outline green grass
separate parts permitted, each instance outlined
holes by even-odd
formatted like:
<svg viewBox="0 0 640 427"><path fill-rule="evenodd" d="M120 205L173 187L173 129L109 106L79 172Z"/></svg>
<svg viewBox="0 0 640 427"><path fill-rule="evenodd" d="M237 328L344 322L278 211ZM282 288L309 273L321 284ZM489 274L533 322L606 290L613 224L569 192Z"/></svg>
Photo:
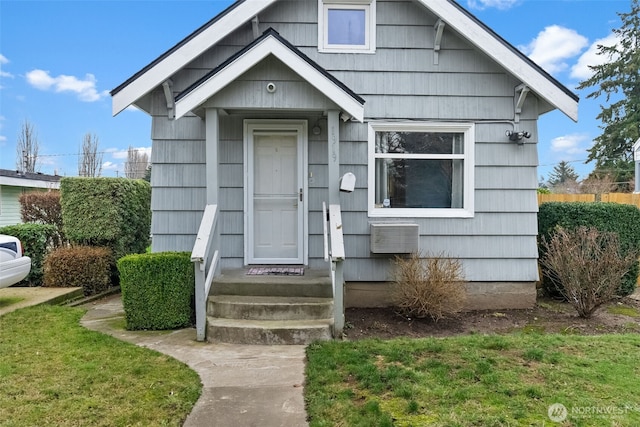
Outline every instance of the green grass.
<svg viewBox="0 0 640 427"><path fill-rule="evenodd" d="M618 304L620 305L611 305L607 308L607 312L613 314L624 315L630 317L636 318L640 317L640 312L634 307Z"/></svg>
<svg viewBox="0 0 640 427"><path fill-rule="evenodd" d="M24 300L24 298L20 297L1 297L0 300L0 308L2 308L15 304Z"/></svg>
<svg viewBox="0 0 640 427"><path fill-rule="evenodd" d="M52 306L38 306L19 310L0 317L0 426L178 426L182 424L201 392L201 383L196 373L180 362L154 351L123 342L109 336L85 329L78 323L85 310Z"/></svg>
<svg viewBox="0 0 640 427"><path fill-rule="evenodd" d="M640 426L640 408L637 395L637 379L640 372L640 335L572 336L556 334L532 334L520 333L508 335L475 335L436 339L399 339L387 341L373 340L316 343L307 348L307 357L305 396L311 427L338 426L490 426L553 425L548 416L549 405L561 402L568 410L567 425L582 426L610 425L623 426ZM597 414L584 412L597 410L610 412Z"/></svg>

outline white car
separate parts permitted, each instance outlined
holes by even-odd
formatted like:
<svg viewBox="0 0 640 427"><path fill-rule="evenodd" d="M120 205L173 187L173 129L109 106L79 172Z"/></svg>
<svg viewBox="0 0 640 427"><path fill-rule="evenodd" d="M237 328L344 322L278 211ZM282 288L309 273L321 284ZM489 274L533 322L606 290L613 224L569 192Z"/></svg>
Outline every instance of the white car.
<svg viewBox="0 0 640 427"><path fill-rule="evenodd" d="M24 279L29 274L31 267L31 259L23 255L24 251L20 240L12 236L0 234L0 288L4 288L17 283Z"/></svg>

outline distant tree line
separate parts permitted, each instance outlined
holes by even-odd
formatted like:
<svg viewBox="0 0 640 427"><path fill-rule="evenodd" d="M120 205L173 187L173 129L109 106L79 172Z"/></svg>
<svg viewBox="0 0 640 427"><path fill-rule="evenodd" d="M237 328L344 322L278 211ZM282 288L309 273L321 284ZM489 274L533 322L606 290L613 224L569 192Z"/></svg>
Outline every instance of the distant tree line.
<svg viewBox="0 0 640 427"><path fill-rule="evenodd" d="M16 146L16 170L25 173L39 173L41 164L40 153L40 144L35 127L29 120L24 120L19 131ZM100 177L103 169L103 153L99 148L99 137L94 134L88 133L84 136L78 152L78 177ZM129 146L127 153L127 159L124 165L124 170L126 178L150 180L151 170L149 155L143 151Z"/></svg>

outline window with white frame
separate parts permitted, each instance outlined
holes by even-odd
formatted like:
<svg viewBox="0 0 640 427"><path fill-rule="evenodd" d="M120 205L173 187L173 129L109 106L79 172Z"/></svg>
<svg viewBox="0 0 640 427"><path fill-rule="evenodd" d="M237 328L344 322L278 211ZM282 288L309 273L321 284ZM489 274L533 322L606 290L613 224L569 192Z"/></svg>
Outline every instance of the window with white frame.
<svg viewBox="0 0 640 427"><path fill-rule="evenodd" d="M474 217L474 124L411 122L371 122L369 128L369 216L376 217Z"/></svg>
<svg viewBox="0 0 640 427"><path fill-rule="evenodd" d="M318 34L319 50L323 52L352 52L371 53L375 52L375 0L319 0Z"/></svg>

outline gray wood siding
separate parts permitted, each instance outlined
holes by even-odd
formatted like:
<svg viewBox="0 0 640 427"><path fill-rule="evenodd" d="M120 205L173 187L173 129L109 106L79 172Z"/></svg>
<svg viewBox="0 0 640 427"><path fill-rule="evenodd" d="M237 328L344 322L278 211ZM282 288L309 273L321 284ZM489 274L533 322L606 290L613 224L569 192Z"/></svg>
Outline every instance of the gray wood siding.
<svg viewBox="0 0 640 427"><path fill-rule="evenodd" d="M473 218L369 218L367 212L368 178L368 124L340 123L340 172L353 172L356 176L356 191L341 195L346 252L345 277L348 281L381 281L389 279L391 257L372 255L369 250L369 225L375 222L410 222L419 224L421 249L433 253L445 252L462 260L467 279L474 281L532 281L537 279L537 138L538 99L529 94L518 124L514 124L514 89L520 82L446 26L437 63L434 63L434 25L437 20L428 10L410 0L377 0L376 54L319 53L317 46L317 0L284 0L276 3L259 15L260 31L272 27L304 53L365 99L365 121L382 120L466 121L475 123L475 214ZM316 112L334 106L283 63L268 57L209 100L207 106L225 109L230 115L220 117L220 219L223 268L241 267L244 259L243 118L306 118L310 128L317 122L323 130L319 136L309 135L308 155L309 185L309 266L323 268L321 203L327 200L327 121ZM166 103L161 90L151 94L153 121L153 217L154 250L191 250L205 200L205 166L204 121L192 115L176 121L166 120ZM172 77L174 93L179 93L253 40L251 25L245 24ZM509 142L504 134L515 127L533 134L524 146ZM273 80L278 86L277 96L265 96L264 85Z"/></svg>
<svg viewBox="0 0 640 427"><path fill-rule="evenodd" d="M156 113L152 119L152 155L151 162L153 166L151 208L153 213L151 228L153 252L170 251L191 251L206 202L206 189L205 140L204 124L199 117L186 117L175 121L166 119L166 103L160 94L152 94L153 108Z"/></svg>

